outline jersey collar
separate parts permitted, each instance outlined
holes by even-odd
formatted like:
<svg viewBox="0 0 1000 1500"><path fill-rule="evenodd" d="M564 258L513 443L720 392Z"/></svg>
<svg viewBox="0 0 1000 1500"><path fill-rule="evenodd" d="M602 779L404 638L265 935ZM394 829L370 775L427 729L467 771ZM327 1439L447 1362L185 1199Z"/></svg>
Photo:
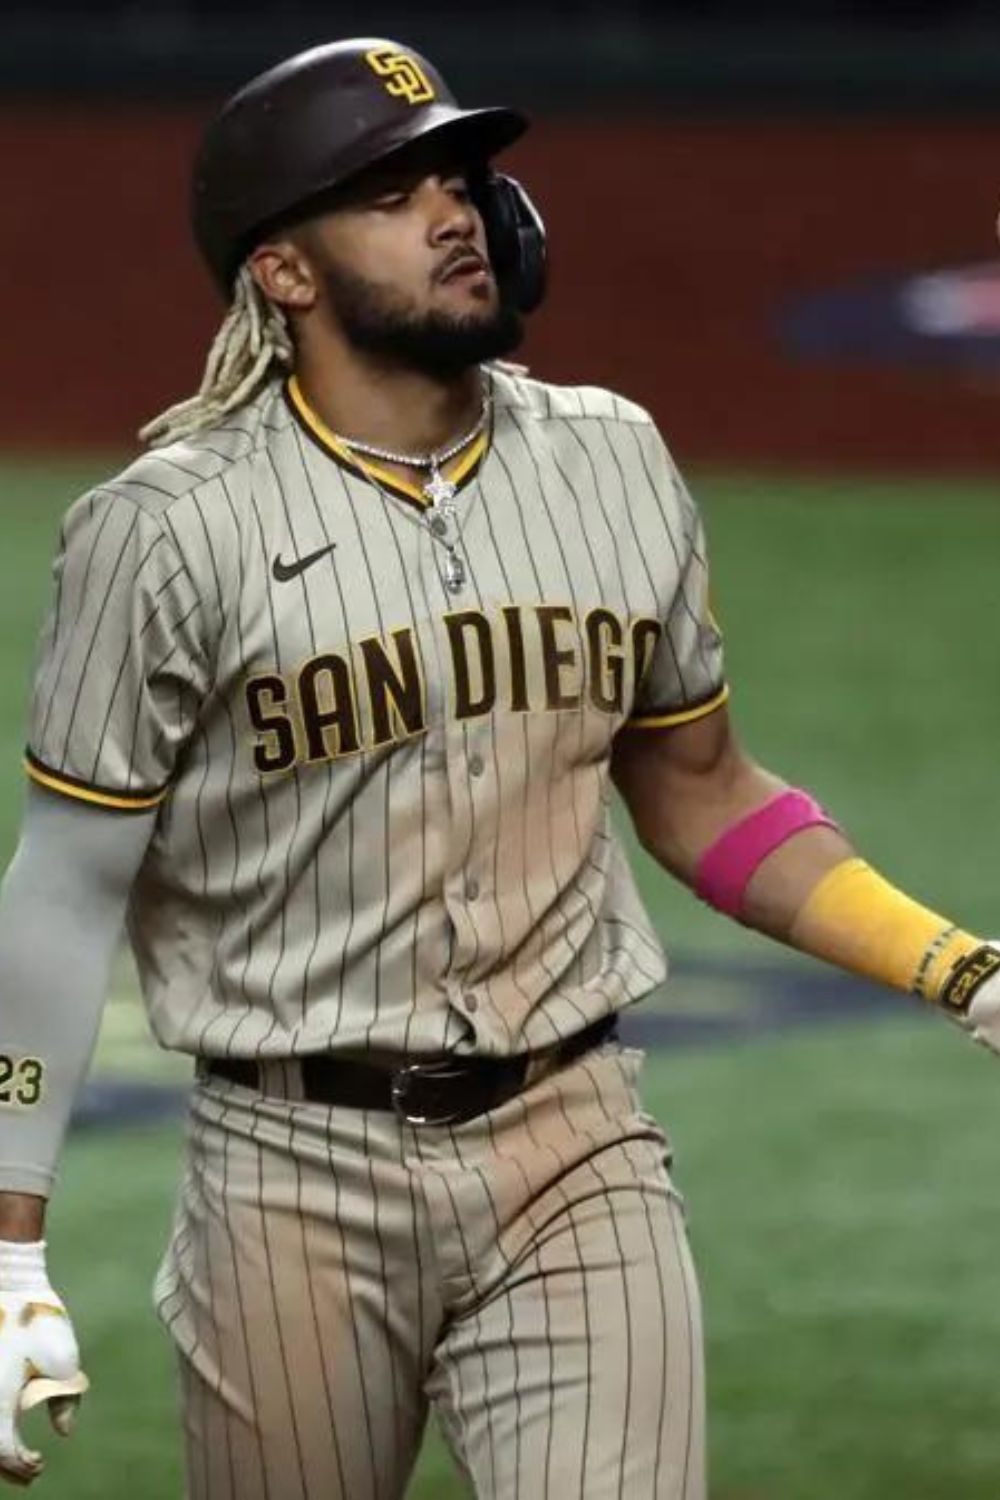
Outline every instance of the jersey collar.
<svg viewBox="0 0 1000 1500"><path fill-rule="evenodd" d="M420 489L376 462L355 456L326 425L308 402L294 374L284 382L284 396L293 416L306 435L342 468L355 477L359 477L425 511L432 504ZM461 455L442 471L445 477L460 489L475 477L489 448L492 434L489 429L478 436Z"/></svg>

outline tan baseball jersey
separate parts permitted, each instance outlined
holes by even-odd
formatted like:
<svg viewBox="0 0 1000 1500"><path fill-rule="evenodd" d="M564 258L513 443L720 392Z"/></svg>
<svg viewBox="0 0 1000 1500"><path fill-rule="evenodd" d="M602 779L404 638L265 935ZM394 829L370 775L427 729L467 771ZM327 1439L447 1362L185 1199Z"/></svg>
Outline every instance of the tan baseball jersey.
<svg viewBox="0 0 1000 1500"><path fill-rule="evenodd" d="M699 516L646 412L601 389L557 387L491 370L492 428L450 471L459 487L451 516L388 473L358 466L311 409L294 381L273 381L222 426L141 457L112 482L77 501L65 519L33 697L27 763L32 778L58 791L121 810L158 808L157 826L131 900L130 932L154 1031L164 1045L197 1054L281 1056L331 1048L503 1054L542 1047L646 993L665 976L665 961L610 823L609 753L623 725L663 726L708 713L725 699L720 640L708 608L705 548Z"/></svg>

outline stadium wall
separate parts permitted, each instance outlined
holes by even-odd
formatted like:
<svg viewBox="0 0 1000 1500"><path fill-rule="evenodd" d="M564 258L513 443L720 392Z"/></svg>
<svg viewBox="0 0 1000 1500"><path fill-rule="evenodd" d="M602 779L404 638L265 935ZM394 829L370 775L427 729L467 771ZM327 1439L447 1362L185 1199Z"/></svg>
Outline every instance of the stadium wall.
<svg viewBox="0 0 1000 1500"><path fill-rule="evenodd" d="M959 346L901 348L876 328L847 351L819 336L803 349L787 337L788 308L855 282L882 286L887 299L902 276L994 259L994 218L1000 199L1000 121L939 119L665 120L544 120L510 156L508 165L529 184L545 211L552 237L553 295L532 326L526 357L538 373L559 380L610 384L652 407L683 461L858 469L1000 471L1000 361L988 325ZM4 316L0 358L0 446L25 450L127 446L142 418L193 388L219 310L188 240L184 213L188 165L203 114L192 107L8 107L2 108Z"/></svg>

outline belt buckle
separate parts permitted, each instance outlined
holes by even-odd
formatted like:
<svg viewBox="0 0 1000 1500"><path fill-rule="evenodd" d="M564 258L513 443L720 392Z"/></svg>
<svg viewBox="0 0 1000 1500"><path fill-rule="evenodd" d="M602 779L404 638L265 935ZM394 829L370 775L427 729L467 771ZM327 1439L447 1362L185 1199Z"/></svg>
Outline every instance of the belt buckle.
<svg viewBox="0 0 1000 1500"><path fill-rule="evenodd" d="M391 1075L391 1099L393 1110L400 1119L411 1125L450 1125L468 1117L462 1109L429 1110L419 1105L410 1097L423 1081L439 1082L466 1077L469 1070L449 1060L441 1060L434 1062L408 1064Z"/></svg>

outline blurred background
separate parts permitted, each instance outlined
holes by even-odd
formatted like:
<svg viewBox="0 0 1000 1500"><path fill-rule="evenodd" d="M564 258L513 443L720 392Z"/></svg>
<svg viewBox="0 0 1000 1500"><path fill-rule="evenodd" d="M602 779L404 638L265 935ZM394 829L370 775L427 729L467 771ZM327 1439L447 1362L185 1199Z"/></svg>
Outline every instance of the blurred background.
<svg viewBox="0 0 1000 1500"><path fill-rule="evenodd" d="M1000 426L1000 13L986 0L944 3L528 0L457 4L35 3L8 3L0 15L0 495L0 682L11 706L0 725L0 852L9 857L19 817L24 704L60 514L75 494L126 461L140 421L194 388L220 309L187 237L185 193L192 149L214 104L255 72L303 46L349 34L387 34L430 54L464 102L519 104L537 123L505 161L540 203L552 238L552 295L532 323L525 357L540 378L613 386L652 409L706 516L738 725L759 758L826 801L876 866L975 930L1000 933L998 830ZM672 980L632 1020L632 1038L647 1048L647 1097L672 1134L708 1311L713 1500L994 1500L1000 1491L998 1106L1000 1065L915 1006L797 960L702 909L633 851L645 895L676 964ZM50 1219L51 1267L76 1316L94 1386L78 1436L52 1456L46 1492L79 1500L166 1500L182 1492L170 1354L149 1310L149 1284L167 1229L179 1153L185 1064L153 1051L124 958ZM447 1500L464 1494L440 1443L430 1437L410 1500Z"/></svg>

